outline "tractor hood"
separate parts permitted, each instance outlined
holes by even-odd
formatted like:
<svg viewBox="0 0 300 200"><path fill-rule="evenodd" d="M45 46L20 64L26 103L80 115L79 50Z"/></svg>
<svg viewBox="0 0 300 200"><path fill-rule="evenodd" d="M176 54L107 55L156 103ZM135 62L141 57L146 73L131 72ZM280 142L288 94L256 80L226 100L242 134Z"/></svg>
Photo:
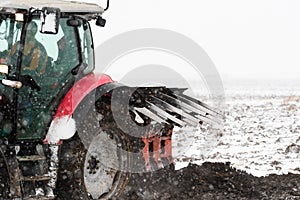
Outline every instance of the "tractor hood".
<svg viewBox="0 0 300 200"><path fill-rule="evenodd" d="M91 13L100 14L100 15L104 12L103 8L96 4L80 2L71 1L57 0L5 0L0 2L0 10L8 12L13 13L20 9L27 10L31 9L29 8L41 9L44 7L52 7L59 8L61 12L76 13Z"/></svg>

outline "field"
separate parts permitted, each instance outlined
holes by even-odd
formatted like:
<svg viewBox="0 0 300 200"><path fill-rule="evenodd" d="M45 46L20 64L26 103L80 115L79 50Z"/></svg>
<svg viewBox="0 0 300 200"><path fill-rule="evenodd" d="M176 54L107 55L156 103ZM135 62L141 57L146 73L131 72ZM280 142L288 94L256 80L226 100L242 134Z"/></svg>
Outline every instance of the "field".
<svg viewBox="0 0 300 200"><path fill-rule="evenodd" d="M201 131L197 132L194 137L194 142L185 154L181 155L179 152L176 156L179 160L184 161L188 159L199 164L204 161L217 162L231 162L233 167L248 172L255 176L263 176L273 174L300 173L300 97L289 96L287 97L279 97L273 98L269 97L248 99L231 99L226 102L225 116L222 131L212 139L203 137ZM209 149L203 149L203 146L209 144ZM182 139L180 139L177 145L182 144ZM183 161L179 164L183 166Z"/></svg>

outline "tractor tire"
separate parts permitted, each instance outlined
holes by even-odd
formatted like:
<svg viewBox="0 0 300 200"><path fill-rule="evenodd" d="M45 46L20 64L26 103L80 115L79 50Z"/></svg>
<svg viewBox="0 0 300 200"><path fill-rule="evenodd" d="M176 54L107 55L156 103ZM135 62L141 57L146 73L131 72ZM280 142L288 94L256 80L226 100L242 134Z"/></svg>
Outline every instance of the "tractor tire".
<svg viewBox="0 0 300 200"><path fill-rule="evenodd" d="M75 200L78 199L82 200L99 199L117 199L123 192L128 182L130 174L127 169L130 165L130 160L128 152L129 149L127 137L117 128L113 126L109 129L101 128L96 116L97 114L94 109L92 109L77 130L77 134L70 139L63 141L59 151L59 164L57 186L57 198L62 200L69 199Z"/></svg>

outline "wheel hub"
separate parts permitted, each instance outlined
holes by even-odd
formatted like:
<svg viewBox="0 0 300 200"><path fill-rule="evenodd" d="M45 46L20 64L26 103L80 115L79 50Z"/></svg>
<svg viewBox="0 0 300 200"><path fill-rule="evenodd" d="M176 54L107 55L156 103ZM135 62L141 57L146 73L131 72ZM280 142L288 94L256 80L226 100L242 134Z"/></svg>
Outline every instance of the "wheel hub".
<svg viewBox="0 0 300 200"><path fill-rule="evenodd" d="M96 174L96 172L99 168L99 165L100 161L96 158L98 157L91 156L89 160L88 161L89 165L87 167L88 171L89 169L89 174Z"/></svg>
<svg viewBox="0 0 300 200"><path fill-rule="evenodd" d="M114 186L114 182L115 178L118 174L119 159L118 158L118 149L116 140L109 137L109 135L104 132L100 132L99 134L94 137L88 149L86 156L84 167L84 181L87 191L93 199L98 199L111 191Z"/></svg>

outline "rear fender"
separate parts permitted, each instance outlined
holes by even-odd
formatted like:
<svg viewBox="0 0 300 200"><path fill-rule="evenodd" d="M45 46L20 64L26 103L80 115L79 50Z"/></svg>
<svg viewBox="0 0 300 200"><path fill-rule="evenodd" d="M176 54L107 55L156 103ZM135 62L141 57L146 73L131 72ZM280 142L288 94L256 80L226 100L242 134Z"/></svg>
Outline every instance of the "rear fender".
<svg viewBox="0 0 300 200"><path fill-rule="evenodd" d="M62 140L71 138L75 134L76 130L77 123L79 123L81 117L85 117L83 113L78 117L74 118L73 114L80 104L82 104L84 99L92 98L97 99L106 92L116 87L118 87L118 83L114 82L108 75L102 74L93 74L93 73L84 77L80 80L74 84L74 85L67 93L61 102L54 116L47 133L45 139L42 141L46 144L60 144ZM101 87L103 92L95 92L97 88ZM97 94L99 97L93 96ZM90 102L88 106L92 105ZM84 100L88 103L89 101ZM85 110L88 111L88 109Z"/></svg>

